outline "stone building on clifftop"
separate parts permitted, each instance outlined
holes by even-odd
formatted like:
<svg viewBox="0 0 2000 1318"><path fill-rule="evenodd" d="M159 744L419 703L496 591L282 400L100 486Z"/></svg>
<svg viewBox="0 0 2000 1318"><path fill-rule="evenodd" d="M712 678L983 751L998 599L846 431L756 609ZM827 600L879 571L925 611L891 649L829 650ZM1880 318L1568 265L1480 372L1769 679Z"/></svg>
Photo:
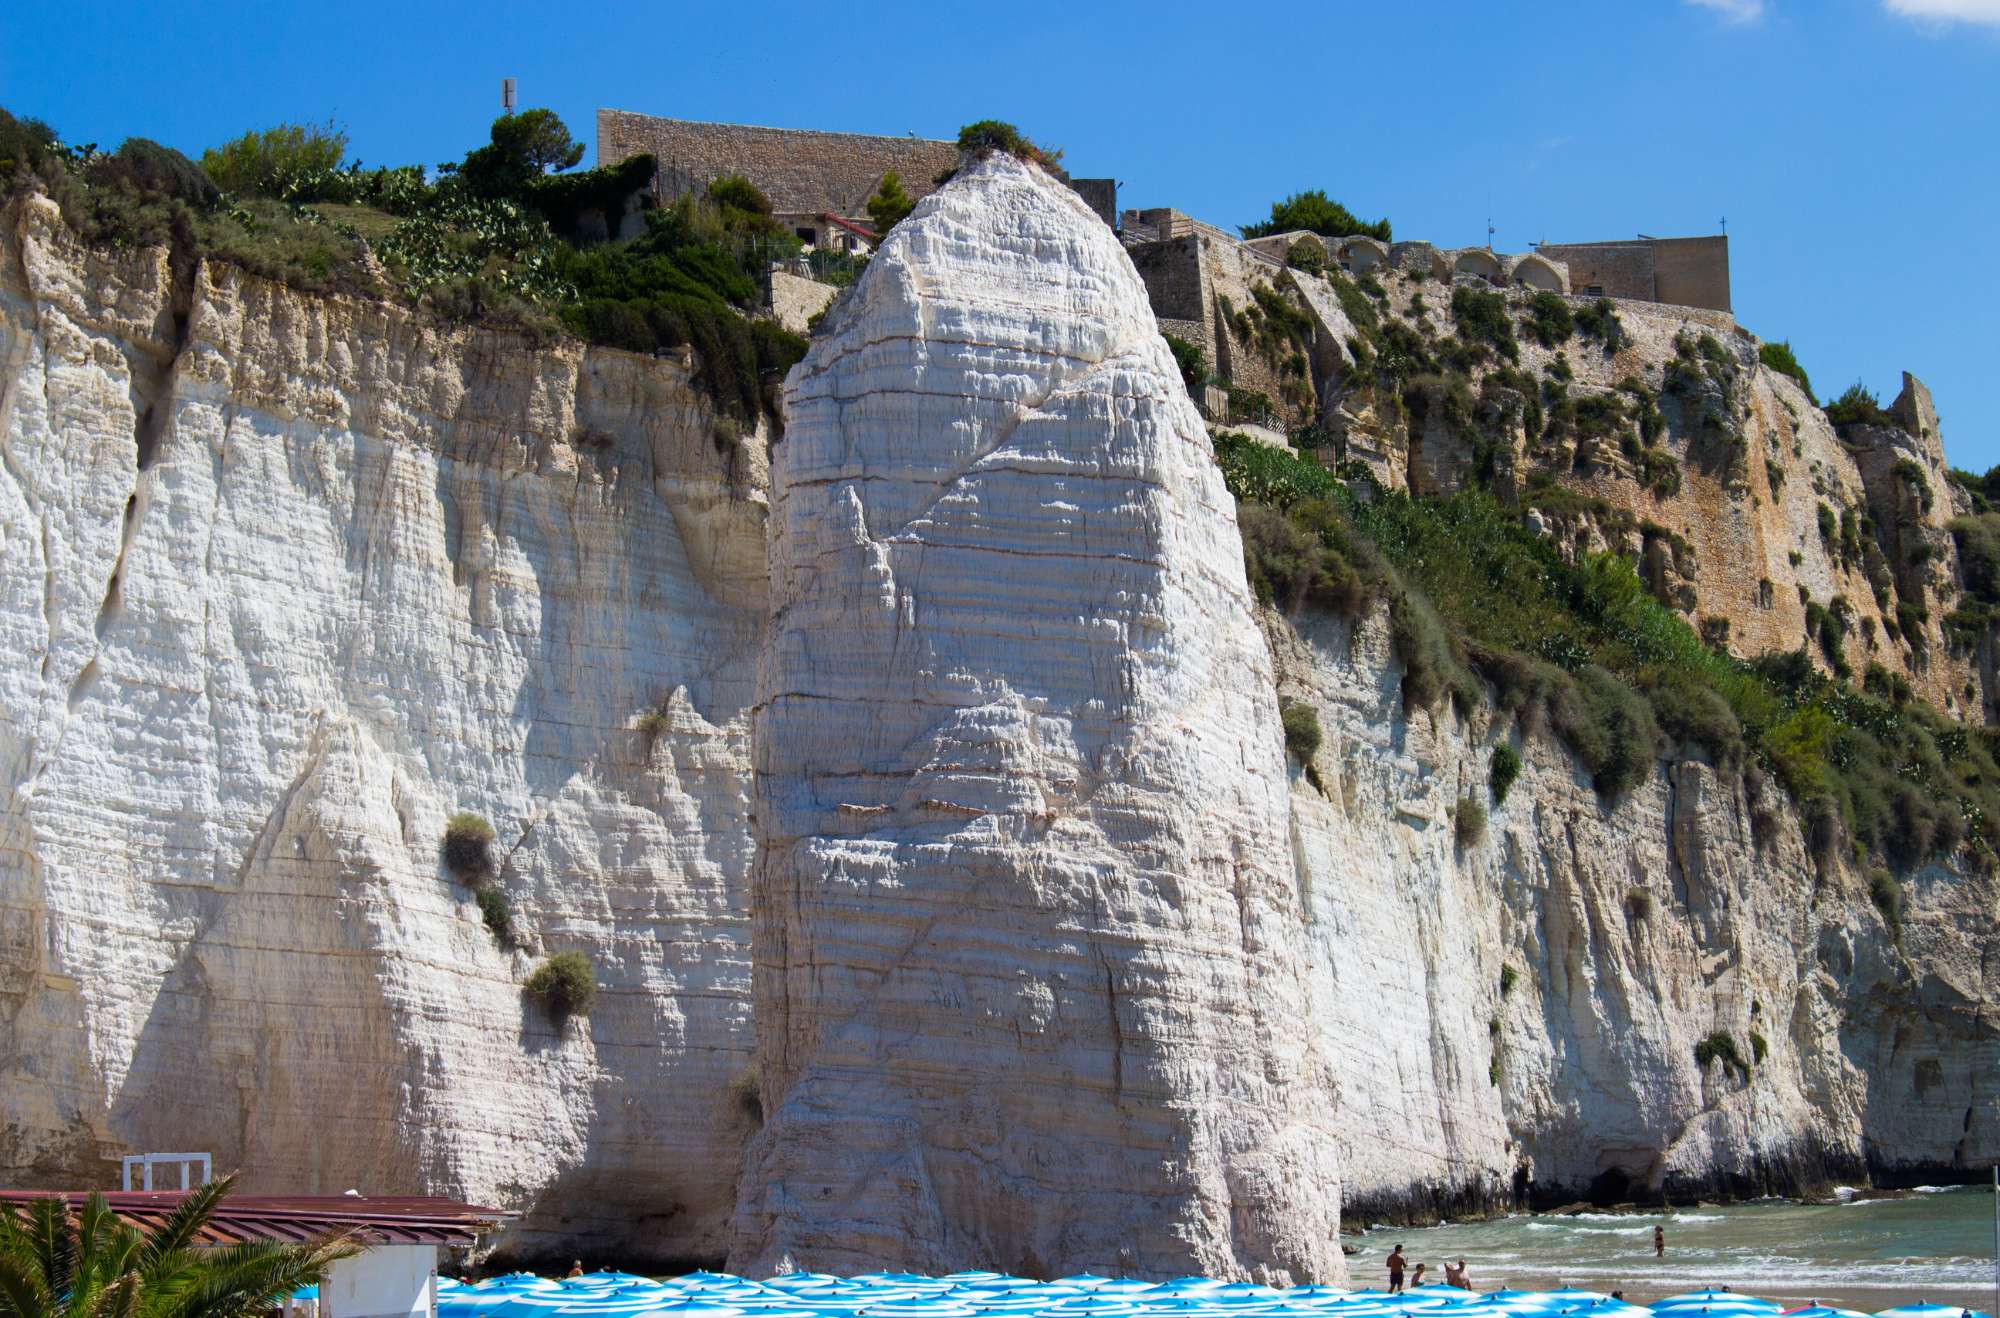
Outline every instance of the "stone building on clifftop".
<svg viewBox="0 0 2000 1318"><path fill-rule="evenodd" d="M938 178L956 166L959 152L954 142L914 137L893 137L680 120L611 109L597 111L598 163L606 166L640 153L652 153L658 163L654 195L663 203L703 189L718 178L742 174L770 198L775 217L803 240L825 249L852 250L868 220L865 204L891 170L911 198L920 199L935 189Z"/></svg>
<svg viewBox="0 0 2000 1318"><path fill-rule="evenodd" d="M852 251L874 242L865 203L892 170L906 194L917 201L934 191L958 164L959 151L955 141L688 121L602 108L598 112L598 164L607 166L636 154L651 153L658 162L654 197L664 204L731 174L744 176L771 199L775 217L805 241L823 249ZM1116 227L1117 183L1111 178L1065 180L1107 224Z"/></svg>

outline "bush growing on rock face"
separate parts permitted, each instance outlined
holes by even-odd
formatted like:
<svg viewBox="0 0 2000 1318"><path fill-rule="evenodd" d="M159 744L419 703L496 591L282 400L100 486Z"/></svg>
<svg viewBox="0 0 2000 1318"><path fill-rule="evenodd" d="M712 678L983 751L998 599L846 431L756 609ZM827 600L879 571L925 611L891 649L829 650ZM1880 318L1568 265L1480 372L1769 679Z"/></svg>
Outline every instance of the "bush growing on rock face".
<svg viewBox="0 0 2000 1318"><path fill-rule="evenodd" d="M1261 593L1307 606L1316 600L1296 592L1302 572L1320 580L1319 548L1333 546L1353 573L1332 596L1351 617L1386 604L1397 657L1405 664L1405 709L1429 708L1447 691L1464 710L1490 699L1523 735L1551 732L1586 766L1599 790L1612 800L1650 775L1659 756L1698 745L1721 771L1774 777L1801 809L1815 854L1828 855L1843 842L1902 867L1971 845L1986 856L2000 837L2000 772L1989 741L1880 683L1860 693L1821 674L1802 651L1746 661L1708 647L1684 619L1654 598L1628 561L1612 554L1569 557L1480 492L1428 500L1382 490L1356 465L1337 476L1318 464L1239 436L1214 435L1216 458L1244 517L1247 571ZM1851 610L1839 601L1819 609L1825 628L1843 635ZM1523 502L1565 509L1586 506L1570 492L1546 499L1531 485ZM1972 581L1987 581L1975 547Z"/></svg>
<svg viewBox="0 0 2000 1318"><path fill-rule="evenodd" d="M1589 306L1574 313L1576 330L1586 338L1598 342L1606 356L1614 355L1630 343L1630 338L1616 312L1615 306L1609 298L1599 298Z"/></svg>
<svg viewBox="0 0 2000 1318"><path fill-rule="evenodd" d="M1287 699L1281 702L1281 718L1287 750L1293 759L1302 765L1310 765L1321 744L1322 734L1316 711L1306 703Z"/></svg>
<svg viewBox="0 0 2000 1318"><path fill-rule="evenodd" d="M1829 421L1837 427L1859 424L1892 428L1897 424L1893 416L1880 406L1878 397L1858 380L1823 409Z"/></svg>
<svg viewBox="0 0 2000 1318"><path fill-rule="evenodd" d="M495 835L491 824L481 816L471 811L459 811L448 818L442 848L443 858L448 868L461 879L470 880L486 874L491 868L491 846Z"/></svg>
<svg viewBox="0 0 2000 1318"><path fill-rule="evenodd" d="M1533 336L1542 347L1553 348L1570 339L1575 331L1575 321L1566 299L1552 292L1538 292L1531 298L1528 325Z"/></svg>
<svg viewBox="0 0 2000 1318"><path fill-rule="evenodd" d="M1510 964L1504 964L1501 968L1499 983L1500 996L1504 999L1510 995L1519 978L1518 971Z"/></svg>
<svg viewBox="0 0 2000 1318"><path fill-rule="evenodd" d="M475 890L475 896L483 922L502 950L511 950L517 945L513 928L511 904L504 893L497 887L486 885Z"/></svg>
<svg viewBox="0 0 2000 1318"><path fill-rule="evenodd" d="M975 152L987 150L1000 150L1022 161L1039 165L1053 173L1060 175L1061 150L1039 146L1030 140L1013 124L989 118L963 126L958 134L957 145L962 152Z"/></svg>
<svg viewBox="0 0 2000 1318"><path fill-rule="evenodd" d="M1495 805L1502 804L1521 770L1522 762L1519 754L1510 744L1501 743L1493 749L1489 771L1489 787Z"/></svg>
<svg viewBox="0 0 2000 1318"><path fill-rule="evenodd" d="M587 1016L593 1007L596 993L594 969L588 957L577 951L563 951L548 956L532 971L524 985L526 991L542 1000L552 1015L559 1020L571 1016Z"/></svg>
<svg viewBox="0 0 2000 1318"><path fill-rule="evenodd" d="M1487 813L1483 804L1474 797L1466 796L1460 798L1454 810L1454 833L1456 844L1460 850L1468 850L1475 845L1484 837L1487 823Z"/></svg>
<svg viewBox="0 0 2000 1318"><path fill-rule="evenodd" d="M1486 344L1508 363L1518 362L1519 349L1503 293L1482 291L1465 285L1453 289L1451 311L1460 335L1468 344Z"/></svg>
<svg viewBox="0 0 2000 1318"><path fill-rule="evenodd" d="M1869 894L1871 901L1881 914L1895 940L1900 941L1902 922L1902 890L1894 877L1884 870L1875 870L1869 876Z"/></svg>
<svg viewBox="0 0 2000 1318"><path fill-rule="evenodd" d="M1806 371L1797 360L1788 341L1761 343L1759 350L1759 359L1763 365L1794 380L1811 402L1815 399Z"/></svg>
<svg viewBox="0 0 2000 1318"><path fill-rule="evenodd" d="M1731 1035L1721 1030L1710 1034L1695 1045L1694 1053L1698 1066L1705 1071L1718 1060L1746 1081L1750 1078L1751 1068L1743 1059Z"/></svg>
<svg viewBox="0 0 2000 1318"><path fill-rule="evenodd" d="M1326 269L1326 255L1320 245L1302 240L1293 243L1288 247L1286 259L1289 266L1308 274L1322 274Z"/></svg>

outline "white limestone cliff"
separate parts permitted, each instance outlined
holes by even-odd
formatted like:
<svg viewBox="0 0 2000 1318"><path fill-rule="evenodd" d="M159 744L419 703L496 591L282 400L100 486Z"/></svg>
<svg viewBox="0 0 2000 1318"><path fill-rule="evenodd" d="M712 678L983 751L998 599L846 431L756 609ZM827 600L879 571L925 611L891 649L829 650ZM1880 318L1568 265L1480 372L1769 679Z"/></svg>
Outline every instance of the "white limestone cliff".
<svg viewBox="0 0 2000 1318"><path fill-rule="evenodd" d="M1340 1276L1331 1086L1304 1021L1302 921L1286 842L1283 752L1269 658L1250 611L1231 502L1132 266L1108 228L1064 186L999 152L969 162L894 232L787 386L788 428L772 459L771 622L761 673L757 730L756 1006L767 1124L749 1151L732 1266L754 1272L785 1262L818 1269L995 1267L1040 1274L1088 1268L1305 1280Z"/></svg>
<svg viewBox="0 0 2000 1318"><path fill-rule="evenodd" d="M1546 1193L1751 1192L1859 1176L1939 1178L2000 1156L1991 874L1911 874L1899 942L1849 868L1813 869L1789 808L1695 762L1664 767L1612 808L1549 740L1519 742L1527 769L1476 841L1456 845L1456 803L1484 797L1495 726L1405 714L1381 625L1259 619L1248 608L1232 508L1122 251L1067 191L997 158L926 202L841 307L794 387L767 546L764 445L726 446L681 362L429 322L396 307L290 292L228 268L83 249L35 199L0 216L0 1180L31 1185L111 1184L120 1153L205 1147L267 1191L443 1192L523 1210L507 1250L642 1263L877 1265L1337 1277L1336 1178L1362 1216L1420 1216ZM461 808L487 815L526 949L503 951L437 855L444 818ZM598 1009L559 1028L521 986L540 952L573 946L596 962ZM1319 787L1285 769L1275 721L1279 693L1320 711ZM1902 450L1884 440L1816 473L1854 499L1893 488ZM1746 1079L1693 1056L1714 1031L1768 1048ZM1685 504L1705 562L1727 562L1735 523ZM1783 534L1803 537L1819 491L1796 469ZM1935 420L1913 386L1917 464L1940 467ZM1737 627L1754 646L1796 640L1777 608ZM1748 407L1783 412L1783 383L1758 377ZM1909 533L1935 541L1950 505L1941 496Z"/></svg>
<svg viewBox="0 0 2000 1318"><path fill-rule="evenodd" d="M263 1192L446 1192L525 1211L516 1247L579 1236L659 1259L717 1256L749 1115L737 1084L750 1067L748 708L762 618L760 473L729 474L710 439L706 411L678 368L610 351L537 347L505 332L438 329L392 307L299 295L208 264L177 280L163 251L109 255L76 247L51 204L30 198L9 211L0 270L0 945L0 1177L11 1183L114 1185L117 1154L161 1148L209 1150ZM531 948L586 950L603 987L596 1013L559 1029L521 989L530 953L502 951L438 856L444 818L465 808L494 822L501 887ZM666 697L671 727L649 742L632 720Z"/></svg>
<svg viewBox="0 0 2000 1318"><path fill-rule="evenodd" d="M1794 1193L1846 1182L1976 1170L2000 1157L2000 1105L1989 1080L2000 1062L1999 977L1988 954L2000 891L1995 875L1927 868L1910 878L1899 937L1871 902L1863 877L1843 867L1817 871L1779 789L1749 800L1738 777L1689 759L1660 769L1613 806L1602 802L1574 758L1550 737L1520 738L1486 709L1463 722L1447 709L1407 716L1385 618L1354 625L1313 613L1293 623L1266 613L1282 693L1314 709L1325 738L1313 764L1320 784L1294 777L1292 814L1310 928L1313 1011L1340 1079L1348 1204L1362 1216L1421 1219L1510 1205L1516 1195L1625 1199ZM1504 741L1519 748L1524 769L1502 803L1491 803L1491 747ZM1696 1045L1717 1032L1730 1036L1749 1073L1696 1061ZM1455 817L1470 801L1491 813L1463 846Z"/></svg>

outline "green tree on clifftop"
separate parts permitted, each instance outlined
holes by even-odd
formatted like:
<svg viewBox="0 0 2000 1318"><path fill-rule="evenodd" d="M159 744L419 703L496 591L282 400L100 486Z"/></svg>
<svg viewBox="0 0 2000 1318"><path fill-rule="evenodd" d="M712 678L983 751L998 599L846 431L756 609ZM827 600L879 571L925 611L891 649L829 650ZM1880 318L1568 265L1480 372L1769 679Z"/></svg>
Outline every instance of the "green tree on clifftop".
<svg viewBox="0 0 2000 1318"><path fill-rule="evenodd" d="M886 237L890 229L907 217L917 204L905 191L896 172L892 170L884 174L876 192L865 201L865 207L878 237Z"/></svg>
<svg viewBox="0 0 2000 1318"><path fill-rule="evenodd" d="M1325 237L1367 236L1386 242L1391 240L1391 223L1386 218L1370 223L1361 220L1340 203L1331 200L1322 189L1297 192L1281 202L1272 203L1270 220L1241 226L1241 231L1246 238L1308 229Z"/></svg>
<svg viewBox="0 0 2000 1318"><path fill-rule="evenodd" d="M576 166L584 155L584 144L574 141L565 123L552 111L541 107L498 117L491 126L489 144L471 151L456 170L473 190L493 197L518 195L530 182L546 173L560 172Z"/></svg>

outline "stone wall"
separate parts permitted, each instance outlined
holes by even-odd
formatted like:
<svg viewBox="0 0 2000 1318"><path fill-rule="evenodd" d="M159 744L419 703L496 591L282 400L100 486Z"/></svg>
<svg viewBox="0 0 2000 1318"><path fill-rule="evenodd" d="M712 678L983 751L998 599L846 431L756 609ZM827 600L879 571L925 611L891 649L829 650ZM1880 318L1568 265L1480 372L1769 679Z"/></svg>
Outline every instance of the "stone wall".
<svg viewBox="0 0 2000 1318"><path fill-rule="evenodd" d="M888 137L678 120L603 108L598 113L598 164L609 165L638 153L654 154L660 165L659 192L668 200L725 175L742 174L764 191L779 213L858 215L886 171L894 170L908 195L920 199L935 189L937 176L955 167L960 153L953 142L907 137Z"/></svg>
<svg viewBox="0 0 2000 1318"><path fill-rule="evenodd" d="M1106 224L1117 228L1117 180L1108 178L1094 179L1069 178L1067 183Z"/></svg>
<svg viewBox="0 0 2000 1318"><path fill-rule="evenodd" d="M1594 289L1606 296L1725 311L1731 310L1727 235L1713 235L1688 238L1627 240L1601 243L1543 244L1538 250L1544 256L1564 263L1569 267L1570 289L1580 295Z"/></svg>
<svg viewBox="0 0 2000 1318"><path fill-rule="evenodd" d="M1656 300L1665 303L1732 311L1727 237L1724 235L1654 240Z"/></svg>

